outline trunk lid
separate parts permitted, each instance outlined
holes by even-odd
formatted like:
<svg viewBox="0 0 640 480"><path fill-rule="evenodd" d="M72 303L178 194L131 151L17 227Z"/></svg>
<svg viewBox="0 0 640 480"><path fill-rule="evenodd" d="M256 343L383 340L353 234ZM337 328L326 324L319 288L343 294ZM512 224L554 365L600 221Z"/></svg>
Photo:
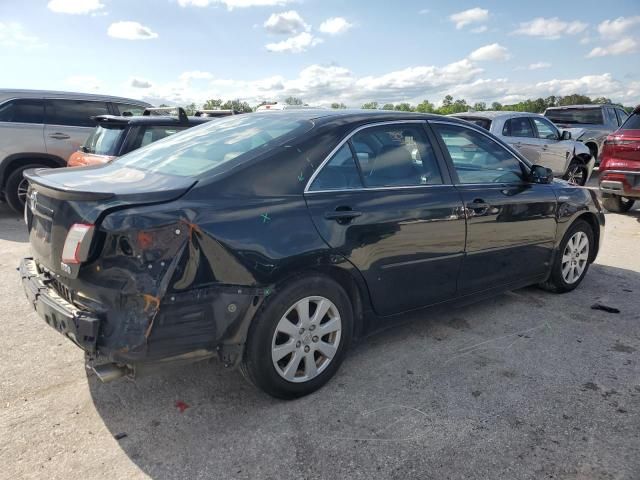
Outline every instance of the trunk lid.
<svg viewBox="0 0 640 480"><path fill-rule="evenodd" d="M178 198L188 191L197 181L192 178L153 173L128 167L119 167L116 163L98 167L50 169L37 169L24 172L30 183L25 210L25 219L28 227L32 252L37 262L56 274L73 278L77 277L80 266L64 264L61 260L63 248L67 234L72 225L78 223L96 226L96 233L93 237L92 249L100 245L99 223L108 211L138 205L170 202Z"/></svg>
<svg viewBox="0 0 640 480"><path fill-rule="evenodd" d="M605 143L603 153L603 161L605 169L623 169L640 170L640 129L626 129L620 130L608 136Z"/></svg>

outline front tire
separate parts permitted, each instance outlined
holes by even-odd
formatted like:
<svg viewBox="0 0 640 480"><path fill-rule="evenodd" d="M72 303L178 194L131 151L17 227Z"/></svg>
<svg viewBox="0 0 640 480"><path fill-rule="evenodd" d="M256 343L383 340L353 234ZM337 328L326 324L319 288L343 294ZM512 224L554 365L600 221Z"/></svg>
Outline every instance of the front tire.
<svg viewBox="0 0 640 480"><path fill-rule="evenodd" d="M623 197L618 195L608 195L603 197L602 203L606 210L610 212L617 213L625 213L629 211L634 205L635 199Z"/></svg>
<svg viewBox="0 0 640 480"><path fill-rule="evenodd" d="M588 270L592 251L595 247L594 238L594 234L591 226L585 220L577 220L568 230L565 234L556 253L553 264L551 273L547 281L539 285L544 289L556 293L564 293L574 290L583 280Z"/></svg>
<svg viewBox="0 0 640 480"><path fill-rule="evenodd" d="M46 167L45 165L37 164L28 164L30 165L20 166L9 175L6 182L4 191L7 204L17 213L23 214L28 186L28 182L23 175L24 171L33 168L39 168Z"/></svg>
<svg viewBox="0 0 640 480"><path fill-rule="evenodd" d="M304 277L299 277L286 284L274 295L266 298L249 331L241 371L250 382L272 396L283 399L290 399L307 395L322 387L337 371L343 360L351 340L353 328L353 317L351 301L342 287L331 279L321 275L311 275Z"/></svg>
<svg viewBox="0 0 640 480"><path fill-rule="evenodd" d="M588 168L581 160L574 158L571 162L563 178L573 185L581 186L585 185L588 179Z"/></svg>

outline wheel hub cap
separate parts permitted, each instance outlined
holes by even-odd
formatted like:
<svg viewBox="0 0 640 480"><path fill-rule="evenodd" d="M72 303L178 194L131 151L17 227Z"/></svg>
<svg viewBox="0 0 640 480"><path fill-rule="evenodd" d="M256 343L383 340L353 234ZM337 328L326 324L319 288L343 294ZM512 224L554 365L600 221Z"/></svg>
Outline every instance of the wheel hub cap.
<svg viewBox="0 0 640 480"><path fill-rule="evenodd" d="M337 352L340 343L341 333L341 319L337 307L327 298L319 296L310 296L302 299L295 303L282 317L277 325L273 336L271 352L273 366L281 377L288 381L296 383L308 381L314 378L327 368Z"/></svg>
<svg viewBox="0 0 640 480"><path fill-rule="evenodd" d="M570 238L565 247L562 258L562 275L565 282L571 284L577 282L586 268L589 255L589 241L587 236L583 231L578 231Z"/></svg>

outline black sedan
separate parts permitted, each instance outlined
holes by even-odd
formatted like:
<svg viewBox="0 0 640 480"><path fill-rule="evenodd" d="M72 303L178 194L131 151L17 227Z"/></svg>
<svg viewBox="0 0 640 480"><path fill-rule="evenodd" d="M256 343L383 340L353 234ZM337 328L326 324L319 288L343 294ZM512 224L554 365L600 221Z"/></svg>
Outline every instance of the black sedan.
<svg viewBox="0 0 640 480"><path fill-rule="evenodd" d="M159 141L104 166L75 169L36 170L26 174L30 184L25 215L34 257L22 260L20 272L27 297L44 320L87 352L99 378L107 380L132 373L142 365L217 357L227 366L239 366L249 380L275 397L292 398L317 390L336 373L353 339L396 321L402 312L436 306L453 306L535 283L555 292L567 292L580 285L602 242L604 217L594 192L552 179L550 170L529 164L519 153L484 130L466 122L441 116L369 111L294 110L223 118Z"/></svg>

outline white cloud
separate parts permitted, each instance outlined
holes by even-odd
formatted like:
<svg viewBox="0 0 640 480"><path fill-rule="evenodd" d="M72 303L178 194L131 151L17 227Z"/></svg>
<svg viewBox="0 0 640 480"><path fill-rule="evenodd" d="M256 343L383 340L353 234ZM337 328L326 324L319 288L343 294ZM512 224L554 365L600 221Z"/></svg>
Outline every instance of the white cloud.
<svg viewBox="0 0 640 480"><path fill-rule="evenodd" d="M183 82L188 82L192 80L208 80L213 79L213 74L209 72L197 70L193 70L195 71L190 71L184 72L179 76L179 80Z"/></svg>
<svg viewBox="0 0 640 480"><path fill-rule="evenodd" d="M510 55L507 48L502 46L498 43L494 43L479 48L473 51L469 56L470 59L474 61L505 61L509 59Z"/></svg>
<svg viewBox="0 0 640 480"><path fill-rule="evenodd" d="M42 47L46 45L36 36L27 31L22 24L15 22L9 22L5 23L0 21L0 46L4 47L29 49Z"/></svg>
<svg viewBox="0 0 640 480"><path fill-rule="evenodd" d="M322 39L315 37L307 32L303 32L297 35L276 43L270 43L265 46L268 51L277 52L300 53L305 51L309 48L323 42Z"/></svg>
<svg viewBox="0 0 640 480"><path fill-rule="evenodd" d="M596 47L585 57L589 58L607 56L613 56L632 53L636 52L638 49L638 44L632 37L627 37L605 47Z"/></svg>
<svg viewBox="0 0 640 480"><path fill-rule="evenodd" d="M108 35L114 38L130 40L140 40L153 39L158 37L158 34L154 32L148 27L144 26L137 22L133 21L119 21L111 24L107 30Z"/></svg>
<svg viewBox="0 0 640 480"><path fill-rule="evenodd" d="M143 79L133 77L132 79L131 77L129 84L131 87L145 89L151 88L153 85L150 81Z"/></svg>
<svg viewBox="0 0 640 480"><path fill-rule="evenodd" d="M289 35L304 31L307 31L311 28L295 10L288 11L276 14L271 14L269 18L264 22L264 27L268 32L276 34L285 34Z"/></svg>
<svg viewBox="0 0 640 480"><path fill-rule="evenodd" d="M321 23L319 30L324 33L335 35L343 33L347 31L354 25L350 23L343 17L334 17L328 19Z"/></svg>
<svg viewBox="0 0 640 480"><path fill-rule="evenodd" d="M632 16L630 17L622 17L612 20L606 20L598 25L598 30L601 36L604 38L618 37L622 35L629 29L640 24L640 16Z"/></svg>
<svg viewBox="0 0 640 480"><path fill-rule="evenodd" d="M222 4L226 6L228 10L232 10L235 8L262 7L267 6L282 6L288 3L292 3L294 0L178 0L179 5L183 7L188 6L205 7L211 5Z"/></svg>
<svg viewBox="0 0 640 480"><path fill-rule="evenodd" d="M76 14L88 14L104 8L104 5L98 0L50 0L47 6L50 10L57 13Z"/></svg>
<svg viewBox="0 0 640 480"><path fill-rule="evenodd" d="M528 70L533 70L546 69L552 67L551 63L545 62L536 62L538 63L533 63L528 66Z"/></svg>
<svg viewBox="0 0 640 480"><path fill-rule="evenodd" d="M81 92L95 92L103 90L103 82L94 76L86 75L74 75L67 78L65 82L72 88Z"/></svg>
<svg viewBox="0 0 640 480"><path fill-rule="evenodd" d="M455 25L456 29L461 29L470 24L475 23L479 23L486 22L489 17L489 12L488 10L476 7L471 9L452 14L449 18Z"/></svg>
<svg viewBox="0 0 640 480"><path fill-rule="evenodd" d="M558 39L565 35L575 35L584 31L588 26L587 24L579 21L563 21L556 17L552 18L548 18L538 17L531 21L520 23L519 28L512 33L516 34L541 37L549 39Z"/></svg>

